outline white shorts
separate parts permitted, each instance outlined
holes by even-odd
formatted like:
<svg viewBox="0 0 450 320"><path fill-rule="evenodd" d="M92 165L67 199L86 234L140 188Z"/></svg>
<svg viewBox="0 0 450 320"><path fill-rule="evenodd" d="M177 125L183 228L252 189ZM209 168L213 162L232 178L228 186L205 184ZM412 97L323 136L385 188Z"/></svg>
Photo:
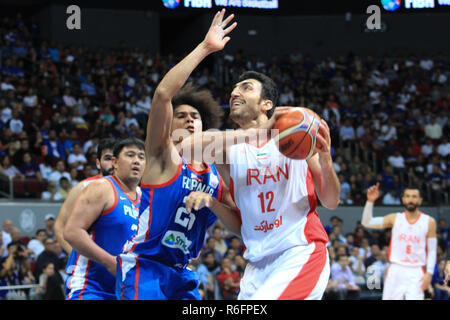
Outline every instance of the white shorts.
<svg viewBox="0 0 450 320"><path fill-rule="evenodd" d="M424 273L423 267L409 267L393 263L388 268L384 281L383 294L383 300L424 300L424 293L421 289L422 281L425 271Z"/></svg>
<svg viewBox="0 0 450 320"><path fill-rule="evenodd" d="M330 275L329 257L325 244L318 242L316 243L311 243L306 246L299 246L291 248L278 255L265 258L259 261L253 263L249 262L246 267L245 272L240 284L240 291L238 299L242 300L320 300L327 286Z"/></svg>

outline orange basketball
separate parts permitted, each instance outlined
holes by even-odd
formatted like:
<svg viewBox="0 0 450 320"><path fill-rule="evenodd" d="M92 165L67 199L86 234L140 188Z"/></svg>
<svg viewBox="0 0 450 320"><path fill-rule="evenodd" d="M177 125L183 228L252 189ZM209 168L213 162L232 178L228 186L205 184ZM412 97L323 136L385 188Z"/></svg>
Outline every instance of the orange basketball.
<svg viewBox="0 0 450 320"><path fill-rule="evenodd" d="M316 144L316 136L318 132L321 121L320 117L313 111L307 108L296 107L279 118L275 123L274 128L279 130L278 140L278 146L281 153L286 157L298 160L308 159L313 155Z"/></svg>

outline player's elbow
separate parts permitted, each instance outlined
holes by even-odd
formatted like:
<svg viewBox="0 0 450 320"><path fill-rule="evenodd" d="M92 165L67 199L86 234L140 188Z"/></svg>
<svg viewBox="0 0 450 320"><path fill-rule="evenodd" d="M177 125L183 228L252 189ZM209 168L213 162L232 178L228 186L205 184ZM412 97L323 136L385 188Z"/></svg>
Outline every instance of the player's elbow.
<svg viewBox="0 0 450 320"><path fill-rule="evenodd" d="M70 227L71 226L67 224L63 230L63 236L64 240L71 244L73 240L76 236L76 233L74 229Z"/></svg>
<svg viewBox="0 0 450 320"><path fill-rule="evenodd" d="M322 203L323 206L330 210L334 210L339 206L340 200L339 198L333 198L329 199L325 199L327 200L323 202L325 203Z"/></svg>

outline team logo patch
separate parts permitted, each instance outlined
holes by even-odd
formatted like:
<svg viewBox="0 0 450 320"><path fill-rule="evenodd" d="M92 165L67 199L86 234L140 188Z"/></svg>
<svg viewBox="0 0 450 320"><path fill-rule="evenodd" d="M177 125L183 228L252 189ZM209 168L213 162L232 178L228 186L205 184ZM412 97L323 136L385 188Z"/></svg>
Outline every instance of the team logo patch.
<svg viewBox="0 0 450 320"><path fill-rule="evenodd" d="M188 254L189 252L189 248L192 243L193 242L188 239L187 239L184 233L176 231L168 230L170 231L167 231L163 238L162 243L164 245L168 247L173 248L180 249L184 254Z"/></svg>

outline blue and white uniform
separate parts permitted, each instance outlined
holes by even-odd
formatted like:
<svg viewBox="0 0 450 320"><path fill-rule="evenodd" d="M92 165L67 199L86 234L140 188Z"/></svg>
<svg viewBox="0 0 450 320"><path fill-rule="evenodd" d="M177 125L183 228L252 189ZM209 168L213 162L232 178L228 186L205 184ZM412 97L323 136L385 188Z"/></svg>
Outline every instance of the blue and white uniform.
<svg viewBox="0 0 450 320"><path fill-rule="evenodd" d="M217 199L221 200L222 180L216 168L212 165L207 165L207 169L197 173L183 158L177 172L171 180L163 184L157 185L141 185L142 195L138 228L137 234L124 247L124 252L118 256L118 268L116 286L117 299L151 300L180 299L201 299L198 290L198 277L197 273L186 268L190 259L197 257L204 243L206 231L218 218L207 207L187 214L185 207L186 198L192 191L201 191L209 194Z"/></svg>
<svg viewBox="0 0 450 320"><path fill-rule="evenodd" d="M139 213L140 197L138 192L136 201L131 199L122 189L116 179L112 176L103 177L112 184L114 192L115 202L113 206L102 213L88 231L93 241L111 255L116 256L122 252L123 246L127 240L131 239L136 233ZM66 267L66 271L69 276L66 281L66 288L67 300L115 300L115 277L102 265L87 258L72 250Z"/></svg>

